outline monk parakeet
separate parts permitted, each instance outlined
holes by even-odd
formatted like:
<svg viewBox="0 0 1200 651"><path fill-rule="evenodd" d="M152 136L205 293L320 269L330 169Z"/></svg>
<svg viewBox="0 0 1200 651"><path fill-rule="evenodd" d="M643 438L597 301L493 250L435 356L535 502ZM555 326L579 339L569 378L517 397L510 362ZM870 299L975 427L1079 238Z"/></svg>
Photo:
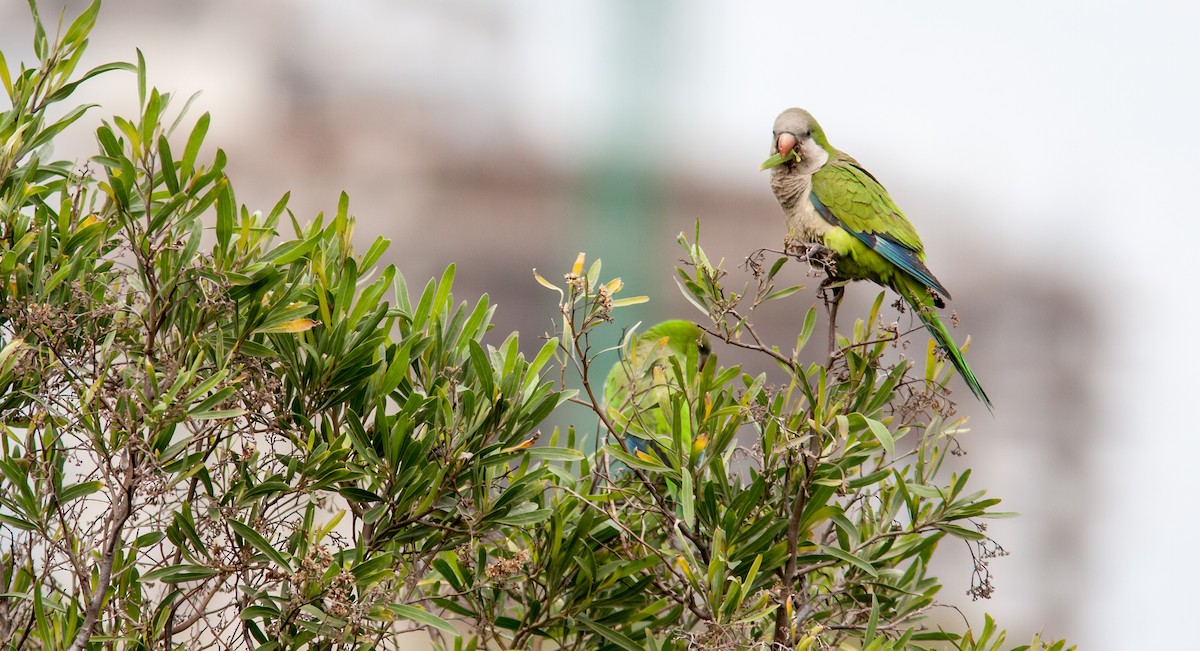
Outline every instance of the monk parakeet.
<svg viewBox="0 0 1200 651"><path fill-rule="evenodd" d="M991 408L990 401L936 311L951 295L925 264L926 257L920 237L879 181L853 158L833 147L815 118L800 108L789 108L779 115L774 124L770 156L761 169L771 169L771 186L785 214L788 228L787 242L821 246L831 252L834 260L833 276L839 280L869 280L896 291L911 306L975 396Z"/></svg>
<svg viewBox="0 0 1200 651"><path fill-rule="evenodd" d="M665 399L675 377L671 362L672 357L676 357L681 369L689 369L688 359L695 359L696 368L703 368L711 350L707 336L697 324L682 320L671 320L660 323L631 339L622 359L613 366L607 377L604 390L605 406L624 435L627 448L632 453L643 457L651 449L661 460L667 461L660 447L643 436L638 436L638 432L647 435L660 432L657 414L659 402Z"/></svg>

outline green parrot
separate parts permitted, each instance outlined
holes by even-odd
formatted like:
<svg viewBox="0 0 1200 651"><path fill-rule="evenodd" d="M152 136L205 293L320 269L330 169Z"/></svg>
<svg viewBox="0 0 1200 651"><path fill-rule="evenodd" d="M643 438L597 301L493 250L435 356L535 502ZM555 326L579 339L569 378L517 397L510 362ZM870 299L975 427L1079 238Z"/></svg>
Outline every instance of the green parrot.
<svg viewBox="0 0 1200 651"><path fill-rule="evenodd" d="M822 246L833 255L835 280L868 280L894 290L911 306L975 396L992 409L990 401L935 309L943 307L950 294L925 265L926 256L919 235L878 180L854 159L831 145L822 129L809 112L795 107L781 112L774 124L770 156L760 169L771 169L771 187L785 213L788 229L787 242ZM836 314L836 302L830 314Z"/></svg>
<svg viewBox="0 0 1200 651"><path fill-rule="evenodd" d="M663 461L667 459L657 444L634 434L630 431L657 432L655 412L657 406L666 396L670 380L674 375L671 365L671 358L676 356L681 367L686 370L688 357L694 358L698 369L703 367L712 350L706 334L697 324L682 320L670 320L659 323L631 339L628 349L608 374L604 388L605 409L611 414L615 411L626 418L614 418L615 422L629 422L624 431L626 447L631 454L645 457L650 449ZM696 447L702 449L706 441L696 440Z"/></svg>

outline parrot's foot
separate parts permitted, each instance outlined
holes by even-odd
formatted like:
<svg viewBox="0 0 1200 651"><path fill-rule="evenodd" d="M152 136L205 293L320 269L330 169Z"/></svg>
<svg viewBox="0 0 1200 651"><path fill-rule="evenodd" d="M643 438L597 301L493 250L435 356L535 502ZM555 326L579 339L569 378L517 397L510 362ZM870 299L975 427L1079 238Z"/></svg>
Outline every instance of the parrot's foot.
<svg viewBox="0 0 1200 651"><path fill-rule="evenodd" d="M803 242L790 237L785 240L785 254L807 263L811 267L819 269L832 276L835 270L836 255L832 249L818 243Z"/></svg>

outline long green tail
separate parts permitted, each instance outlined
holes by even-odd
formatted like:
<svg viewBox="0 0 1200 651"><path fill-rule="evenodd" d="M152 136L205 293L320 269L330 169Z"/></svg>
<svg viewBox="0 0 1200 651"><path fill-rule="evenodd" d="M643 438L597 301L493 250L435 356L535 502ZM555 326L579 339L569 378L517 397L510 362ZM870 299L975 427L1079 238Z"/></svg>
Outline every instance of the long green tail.
<svg viewBox="0 0 1200 651"><path fill-rule="evenodd" d="M990 412L993 408L992 403L964 358L962 352L955 342L945 325L939 317L932 299L927 289L917 281L901 274L897 274L896 289L917 314L939 347L943 349L954 367L975 396L987 406Z"/></svg>

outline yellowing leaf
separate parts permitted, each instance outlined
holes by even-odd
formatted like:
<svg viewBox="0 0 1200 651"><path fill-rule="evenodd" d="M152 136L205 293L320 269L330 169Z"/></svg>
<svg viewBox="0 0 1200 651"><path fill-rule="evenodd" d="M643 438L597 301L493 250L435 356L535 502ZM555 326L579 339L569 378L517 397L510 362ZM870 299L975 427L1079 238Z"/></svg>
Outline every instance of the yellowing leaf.
<svg viewBox="0 0 1200 651"><path fill-rule="evenodd" d="M537 272L536 268L534 268L533 271L536 280L542 285L547 288L553 290L560 291L562 290L548 281Z"/></svg>
<svg viewBox="0 0 1200 651"><path fill-rule="evenodd" d="M585 262L585 258L586 256L584 252L580 252L577 256L577 258L572 268L572 273L577 276L582 273Z"/></svg>
<svg viewBox="0 0 1200 651"><path fill-rule="evenodd" d="M649 296L641 295L643 296L638 296L614 300L612 304L613 309L633 305L645 303L649 301Z"/></svg>
<svg viewBox="0 0 1200 651"><path fill-rule="evenodd" d="M532 446L535 441L535 438L530 438L516 445L502 450L502 453L508 453L520 450L526 449Z"/></svg>
<svg viewBox="0 0 1200 651"><path fill-rule="evenodd" d="M11 341L0 350L0 367L15 353L25 347L24 341L19 337L14 337Z"/></svg>
<svg viewBox="0 0 1200 651"><path fill-rule="evenodd" d="M684 573L688 578L690 580L694 582L695 578L687 561L681 556L675 559L676 564Z"/></svg>
<svg viewBox="0 0 1200 651"><path fill-rule="evenodd" d="M316 320L304 317L296 319L258 330L257 332L268 333L298 333L307 331L322 323Z"/></svg>

